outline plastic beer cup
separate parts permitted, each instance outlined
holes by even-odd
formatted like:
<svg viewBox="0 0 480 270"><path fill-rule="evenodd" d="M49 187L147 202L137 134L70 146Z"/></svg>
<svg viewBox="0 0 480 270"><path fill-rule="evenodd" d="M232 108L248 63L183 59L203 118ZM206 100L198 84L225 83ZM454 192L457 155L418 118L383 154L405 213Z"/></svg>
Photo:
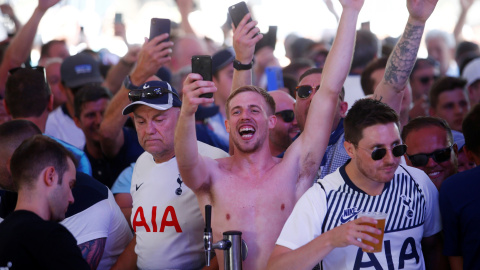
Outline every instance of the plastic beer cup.
<svg viewBox="0 0 480 270"><path fill-rule="evenodd" d="M372 227L376 227L377 229L381 230L381 234L379 235L366 232L365 233L379 240L379 243L375 244L369 241L363 240L361 241L363 242L370 246L374 247L374 249L372 250L368 250L362 249L363 252L367 252L372 253L380 252L382 251L384 232L385 224L387 216L387 214L386 213L376 212L362 212L358 214L358 218L363 217L368 217L373 218L377 220L377 224L367 223L363 223L360 225L367 225Z"/></svg>

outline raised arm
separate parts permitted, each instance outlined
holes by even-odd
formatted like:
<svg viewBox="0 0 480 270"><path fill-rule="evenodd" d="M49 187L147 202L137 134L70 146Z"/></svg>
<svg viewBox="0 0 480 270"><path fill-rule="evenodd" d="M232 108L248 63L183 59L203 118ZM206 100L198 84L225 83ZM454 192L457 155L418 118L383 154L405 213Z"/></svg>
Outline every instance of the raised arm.
<svg viewBox="0 0 480 270"><path fill-rule="evenodd" d="M16 34L10 43L4 55L3 61L0 66L0 96L3 97L5 90L5 85L7 78L8 71L13 68L21 66L21 65L28 57L32 48L33 41L37 31L40 21L49 8L58 3L61 0L39 0L36 8L28 21Z"/></svg>
<svg viewBox="0 0 480 270"><path fill-rule="evenodd" d="M209 175L210 171L207 167L206 159L198 153L197 138L195 128L195 114L200 104L209 103L213 103L213 98L203 98L198 96L204 93L216 92L216 88L213 82L209 81L203 81L201 75L192 73L185 79L182 92L183 96L182 105L180 115L176 126L174 143L175 153L178 165L179 171L185 184L191 189L196 192L204 185L209 183Z"/></svg>
<svg viewBox="0 0 480 270"><path fill-rule="evenodd" d="M377 98L381 97L383 102L387 104L391 107L398 113L400 113L401 104L404 92L408 79L416 60L418 51L424 30L426 21L432 13L438 0L407 0L407 8L409 12L409 17L403 34L393 50L388 60L384 76L382 80L375 90L374 94Z"/></svg>
<svg viewBox="0 0 480 270"><path fill-rule="evenodd" d="M284 157L284 161L298 164L299 168L299 174L305 176L300 179L300 183L302 187L297 189L297 199L301 196L312 183L317 171L326 148L329 138L333 121L334 111L336 107L342 87L350 69L351 61L353 55L357 18L364 1L362 0L341 0L343 8L335 40L327 57L319 90L314 96L311 102L304 130L300 136L288 149Z"/></svg>
<svg viewBox="0 0 480 270"><path fill-rule="evenodd" d="M462 41L462 30L465 23L468 12L473 4L474 0L459 0L460 6L461 8L459 16L453 32L454 37L457 45Z"/></svg>
<svg viewBox="0 0 480 270"><path fill-rule="evenodd" d="M128 96L129 90L122 84L120 90L115 94L105 112L104 118L100 127L101 139L100 143L103 151L106 155L111 157L116 155L124 143L124 137L122 129L129 116L122 116L122 109L130 103ZM138 57L138 63L134 68L130 75L130 80L133 85L140 86L156 73L158 69L170 61L171 48L174 44L171 42L160 42L168 37L167 33L154 38L150 42L146 40L142 47Z"/></svg>
<svg viewBox="0 0 480 270"><path fill-rule="evenodd" d="M233 27L234 34L233 35L233 46L236 54L235 58L241 63L245 65L252 63L254 55L255 47L256 43L263 38L263 35L258 32L260 31L256 26L257 22L252 20L251 22L247 23L248 19L252 18L250 12L242 19L237 28ZM246 70L236 70L235 68L234 72L232 84L232 91L233 91L243 86L252 84L252 69Z"/></svg>
<svg viewBox="0 0 480 270"><path fill-rule="evenodd" d="M113 94L117 93L120 89L122 85L123 80L132 70L136 62L137 62L139 53L142 48L138 45L132 45L128 47L128 52L121 58L119 62L111 67L107 73L106 80L105 78L104 86L110 90Z"/></svg>

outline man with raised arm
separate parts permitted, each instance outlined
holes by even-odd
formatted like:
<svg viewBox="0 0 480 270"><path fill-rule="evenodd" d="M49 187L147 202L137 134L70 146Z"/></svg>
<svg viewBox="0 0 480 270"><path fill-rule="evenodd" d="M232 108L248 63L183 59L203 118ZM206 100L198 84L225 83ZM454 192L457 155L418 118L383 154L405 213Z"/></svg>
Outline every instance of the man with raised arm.
<svg viewBox="0 0 480 270"><path fill-rule="evenodd" d="M327 144L333 119L329 118L324 121L317 121L321 116L332 115L341 89L349 70L353 49L357 17L364 0L342 0L343 10L336 39L326 61L324 76L319 92L313 99L309 114L314 117L307 119L305 130L287 150L283 159L271 157L267 135L276 122L274 101L264 90L253 86L243 86L235 90L227 100L226 109L227 114L226 127L233 142L234 156L215 160L199 155L195 135L195 122L194 115L198 105L213 100L206 98L200 98L199 94L216 91L212 82L202 81L198 74L189 74L184 84L183 93L183 103L175 134L175 149L179 170L186 185L190 187L196 195L202 210L204 205L208 204L212 205L212 218L213 240L218 241L224 231L233 230L241 231L248 247L249 254L243 263L244 269L265 269L268 259L283 225L300 196L311 186L316 175L319 164ZM235 87L241 82L246 82L249 76L248 66L254 54L251 49L259 38L254 36L258 31L254 22L247 23L249 16L245 16L234 33L234 38L237 60L234 82ZM222 269L224 258L220 254L217 258Z"/></svg>

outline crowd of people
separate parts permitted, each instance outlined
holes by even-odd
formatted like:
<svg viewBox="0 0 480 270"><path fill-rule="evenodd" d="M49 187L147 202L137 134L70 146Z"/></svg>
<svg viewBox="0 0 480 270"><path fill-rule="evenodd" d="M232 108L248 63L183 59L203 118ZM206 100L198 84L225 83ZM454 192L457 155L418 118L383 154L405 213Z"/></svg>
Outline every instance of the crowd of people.
<svg viewBox="0 0 480 270"><path fill-rule="evenodd" d="M225 231L240 231L249 253L241 264L247 269L480 269L479 201L476 188L480 175L480 92L480 49L478 44L462 39L460 32L473 0L459 0L461 13L453 34L437 30L425 31L425 24L435 9L438 0L405 0L408 16L402 36L381 41L367 28L357 30L357 20L365 0L339 0L343 11L337 16L330 0L324 0L339 22L335 39L315 41L292 35L284 42L290 65L280 67L271 44L261 40L272 33L261 34L256 19L248 12L236 27L227 22L224 28L226 38L232 33L232 47L216 44L209 39L196 36L187 19L192 0L178 1L182 22L172 25L171 31L147 40L141 46L129 44L129 51L114 64L104 65L98 52L87 50L70 56L66 41L54 40L42 45L39 66L31 66L29 57L39 23L48 9L60 0L38 0L38 5L25 25L15 22L16 33L3 42L0 71L0 269L223 269L227 262L219 249L208 263L204 251L205 205L212 205L211 224L214 242L221 241ZM195 55L212 55L212 81L191 72L191 58ZM281 68L283 80L276 89L265 90L273 78L265 72L272 67ZM373 226L378 220L358 215L363 212L382 212L387 216L383 232ZM381 252L374 253L370 243L379 243L373 236L384 232ZM428 58L417 58L422 41L427 46ZM7 3L1 9L13 13Z"/></svg>

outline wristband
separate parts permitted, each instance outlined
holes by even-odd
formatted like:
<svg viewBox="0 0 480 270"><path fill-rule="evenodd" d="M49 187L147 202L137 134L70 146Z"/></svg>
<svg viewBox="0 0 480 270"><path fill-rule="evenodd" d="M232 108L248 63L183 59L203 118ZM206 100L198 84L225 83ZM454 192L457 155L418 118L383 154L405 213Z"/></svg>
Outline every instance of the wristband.
<svg viewBox="0 0 480 270"><path fill-rule="evenodd" d="M234 59L233 63L233 67L237 70L250 70L252 67L253 61L248 64L243 64L239 61L236 59Z"/></svg>
<svg viewBox="0 0 480 270"><path fill-rule="evenodd" d="M123 83L124 86L129 90L136 90L140 87L135 85L131 82L130 75L127 75L124 80Z"/></svg>

